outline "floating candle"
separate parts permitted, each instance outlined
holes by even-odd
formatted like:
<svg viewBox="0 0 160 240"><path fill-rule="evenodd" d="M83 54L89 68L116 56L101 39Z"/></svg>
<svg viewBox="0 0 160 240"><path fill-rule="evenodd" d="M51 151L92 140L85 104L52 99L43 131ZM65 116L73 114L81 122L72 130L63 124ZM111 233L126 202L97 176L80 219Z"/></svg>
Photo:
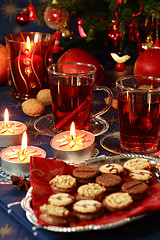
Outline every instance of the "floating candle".
<svg viewBox="0 0 160 240"><path fill-rule="evenodd" d="M43 149L33 146L27 146L27 135L25 131L23 134L22 140L22 144L20 145L15 146L11 146L2 150L1 153L1 165L2 169L11 174L15 174L20 176L29 175L29 170L30 156L33 156L46 157L46 153Z"/></svg>
<svg viewBox="0 0 160 240"><path fill-rule="evenodd" d="M9 121L9 113L7 107L5 110L4 117L4 121L0 121L0 147L6 147L14 145L17 145L21 143L21 139L23 134L27 129L26 125L20 122L14 121Z"/></svg>
<svg viewBox="0 0 160 240"><path fill-rule="evenodd" d="M53 137L51 141L51 145L54 156L58 159L63 160L69 163L75 163L75 164L87 159L93 156L95 149L95 138L93 134L89 132L82 130L77 130L76 131L75 126L72 122L71 126L71 130L60 133Z"/></svg>

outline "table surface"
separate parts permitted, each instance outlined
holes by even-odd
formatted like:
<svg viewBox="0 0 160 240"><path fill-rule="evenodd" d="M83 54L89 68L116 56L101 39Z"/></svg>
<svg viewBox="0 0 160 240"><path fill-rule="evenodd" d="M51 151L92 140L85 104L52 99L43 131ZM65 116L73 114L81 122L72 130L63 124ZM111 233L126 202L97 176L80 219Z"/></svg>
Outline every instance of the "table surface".
<svg viewBox="0 0 160 240"><path fill-rule="evenodd" d="M78 240L83 238L84 240L95 239L103 240L104 239L130 239L139 240L146 239L155 240L160 239L160 212L158 211L141 219L128 223L125 225L113 229L105 230L91 231L71 233L63 233L51 232L43 229L39 229L32 225L27 219L24 211L21 207L20 202L24 198L26 193L21 190L17 190L10 181L0 176L0 239L6 240L39 239L45 240L49 239L58 240L67 239L71 240L76 238ZM21 121L27 125L28 140L28 144L43 148L47 153L48 158L52 157L52 151L50 145L51 136L40 135L34 128L34 122L37 118L30 117L24 114L21 107L22 102L13 98L12 95L12 88L6 84L5 86L0 86L0 120L3 120L4 109L7 107L9 111L11 120ZM113 154L103 149L100 145L100 139L106 134L114 132L119 130L117 110L112 108L102 117L109 122L109 128L107 132L101 135L96 137L96 147L99 151L99 155L106 154L104 155L108 156ZM114 75L108 72L108 75L106 75L104 85L108 85L114 92L115 88L115 79L123 74L115 72ZM47 107L44 114L51 113L51 107ZM100 100L94 102L95 106L101 104ZM111 75L113 79L110 81ZM129 69L125 74L128 74Z"/></svg>

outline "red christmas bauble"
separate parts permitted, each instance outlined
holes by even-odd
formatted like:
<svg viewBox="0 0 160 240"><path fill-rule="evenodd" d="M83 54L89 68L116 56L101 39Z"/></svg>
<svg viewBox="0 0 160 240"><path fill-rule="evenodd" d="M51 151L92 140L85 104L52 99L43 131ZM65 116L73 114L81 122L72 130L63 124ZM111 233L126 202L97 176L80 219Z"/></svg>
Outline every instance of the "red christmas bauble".
<svg viewBox="0 0 160 240"><path fill-rule="evenodd" d="M21 12L17 15L16 20L16 21L19 25L24 26L28 24L29 23L29 19L28 14L27 12Z"/></svg>
<svg viewBox="0 0 160 240"><path fill-rule="evenodd" d="M95 57L91 54L85 50L78 48L71 48L62 54L58 60L58 62L75 62L86 63L94 65L97 69L96 74L95 83L98 85L102 84L104 79L104 69L100 62L98 61L96 57Z"/></svg>
<svg viewBox="0 0 160 240"><path fill-rule="evenodd" d="M137 75L143 75L156 77L160 77L160 49L148 49L140 54L137 59L134 66L134 74ZM150 84L150 80L146 80L148 81L141 84Z"/></svg>
<svg viewBox="0 0 160 240"><path fill-rule="evenodd" d="M148 49L140 54L137 59L134 66L134 74L137 75L145 75L149 76L160 77L160 49Z"/></svg>

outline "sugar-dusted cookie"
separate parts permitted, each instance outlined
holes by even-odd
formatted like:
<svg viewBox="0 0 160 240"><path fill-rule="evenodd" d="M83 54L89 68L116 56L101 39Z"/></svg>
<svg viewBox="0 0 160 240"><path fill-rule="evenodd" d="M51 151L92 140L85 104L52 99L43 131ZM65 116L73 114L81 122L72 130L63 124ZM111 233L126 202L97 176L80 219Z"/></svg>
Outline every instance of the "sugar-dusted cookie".
<svg viewBox="0 0 160 240"><path fill-rule="evenodd" d="M143 170L147 169L146 170L150 169L150 165L148 161L144 159L140 158L136 158L134 159L130 159L124 163L123 167L128 171L140 170L144 169Z"/></svg>
<svg viewBox="0 0 160 240"><path fill-rule="evenodd" d="M52 204L44 204L44 205L40 207L41 214L40 215L40 219L47 223L47 224L56 225L68 225L69 223L69 210L63 207L51 205Z"/></svg>
<svg viewBox="0 0 160 240"><path fill-rule="evenodd" d="M127 193L126 193L116 192L118 193L113 193L105 197L103 201L103 204L106 209L110 211L117 211L126 209L130 207L133 201L131 196Z"/></svg>
<svg viewBox="0 0 160 240"><path fill-rule="evenodd" d="M43 113L45 109L44 105L38 100L34 98L31 98L27 100L22 103L22 110L25 114L33 117L40 116L42 113L43 115Z"/></svg>
<svg viewBox="0 0 160 240"><path fill-rule="evenodd" d="M121 189L122 191L127 193L131 195L134 201L135 200L141 200L145 199L148 195L148 192L149 188L147 184L141 181L135 180L131 180L127 182L122 185Z"/></svg>
<svg viewBox="0 0 160 240"><path fill-rule="evenodd" d="M52 101L51 98L51 94L50 89L41 89L38 93L36 97L36 99L37 99L41 102L42 102L44 106L48 106L51 105Z"/></svg>
<svg viewBox="0 0 160 240"><path fill-rule="evenodd" d="M89 183L84 185L83 185L78 188L77 193L78 193L77 198L78 200L85 199L89 199L101 201L104 196L104 194L106 190L106 188L105 187L100 185L96 183Z"/></svg>
<svg viewBox="0 0 160 240"><path fill-rule="evenodd" d="M151 185L152 183L153 178L152 175L151 171L147 170L143 170L143 169L141 170L135 170L129 173L129 176L133 179L134 179L145 182L146 184Z"/></svg>
<svg viewBox="0 0 160 240"><path fill-rule="evenodd" d="M73 207L74 213L75 211L75 216L79 218L79 219L92 220L96 219L100 217L101 217L102 213L102 204L99 202L95 200L81 200L74 203Z"/></svg>
<svg viewBox="0 0 160 240"><path fill-rule="evenodd" d="M123 169L124 171L123 166L119 165L121 164L111 163L107 163L109 164L105 164L100 167L99 170L101 173L107 173L120 175L123 174Z"/></svg>
<svg viewBox="0 0 160 240"><path fill-rule="evenodd" d="M98 176L99 172L96 168L88 166L80 166L82 167L77 167L73 172L73 176L76 178L79 183L86 183L93 182L97 176Z"/></svg>
<svg viewBox="0 0 160 240"><path fill-rule="evenodd" d="M105 187L106 189L106 191L111 192L115 192L119 190L120 190L121 186L121 177L117 175L113 174L111 174L105 173L107 174L103 174L97 177L96 179L96 183L97 183Z"/></svg>
<svg viewBox="0 0 160 240"><path fill-rule="evenodd" d="M70 207L73 204L74 200L74 196L73 196L68 193L58 193L51 195L48 200L49 203L53 205L66 207Z"/></svg>
<svg viewBox="0 0 160 240"><path fill-rule="evenodd" d="M58 175L49 182L52 189L54 193L64 192L69 193L73 193L75 190L77 185L76 178L75 178L70 175Z"/></svg>

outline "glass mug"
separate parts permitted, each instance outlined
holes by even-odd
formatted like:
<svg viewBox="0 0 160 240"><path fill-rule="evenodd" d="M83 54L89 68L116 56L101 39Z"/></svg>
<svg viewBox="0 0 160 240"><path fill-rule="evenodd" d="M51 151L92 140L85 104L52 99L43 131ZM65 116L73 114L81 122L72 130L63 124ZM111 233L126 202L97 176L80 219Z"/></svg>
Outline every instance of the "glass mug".
<svg viewBox="0 0 160 240"><path fill-rule="evenodd" d="M52 48L54 44L55 39L54 35L46 33L32 32L21 32L19 33L14 33L8 34L5 38L6 43L6 47L8 51L9 67L9 75L8 73L9 81L9 85L11 85L13 89L12 96L18 99L25 100L29 98L35 98L40 89L48 87L48 78L47 67L53 63L52 52Z"/></svg>
<svg viewBox="0 0 160 240"><path fill-rule="evenodd" d="M120 133L120 141L121 147L127 150L145 153L155 151L158 147L159 138L158 133L160 125L160 79L152 77L131 75L133 76L128 76L119 78L116 82L117 95L118 105L118 110Z"/></svg>
<svg viewBox="0 0 160 240"><path fill-rule="evenodd" d="M90 64L82 63L65 63L59 63L50 65L48 68L49 81L52 98L52 107L54 122L54 126L57 131L68 131L70 128L72 122L74 121L76 129L83 129L88 130L90 125L90 119L101 115L106 112L107 112L111 105L112 101L112 93L110 89L106 87L100 86L96 88L95 85L95 77L96 67ZM95 90L101 90L106 92L109 98L109 103L102 110L95 114L91 116L91 110L92 106L93 94Z"/></svg>

